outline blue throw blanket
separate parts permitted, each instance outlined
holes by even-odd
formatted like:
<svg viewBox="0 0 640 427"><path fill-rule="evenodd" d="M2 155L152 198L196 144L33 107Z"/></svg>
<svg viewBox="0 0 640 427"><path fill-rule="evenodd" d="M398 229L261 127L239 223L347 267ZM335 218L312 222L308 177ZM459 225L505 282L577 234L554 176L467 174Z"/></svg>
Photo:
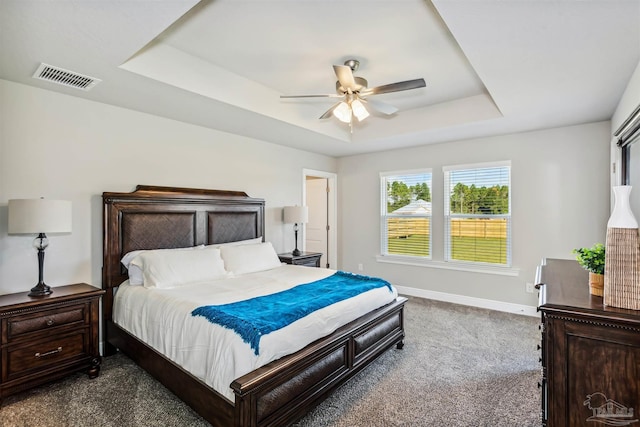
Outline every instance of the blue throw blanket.
<svg viewBox="0 0 640 427"><path fill-rule="evenodd" d="M248 343L258 356L261 336L282 328L294 322L315 311L375 288L387 287L392 293L392 286L383 279L353 274L342 271L338 271L332 275L324 279L294 287L288 290L251 299L222 305L213 305L198 307L191 312L192 316L203 316L211 322L233 330L241 336L244 342Z"/></svg>

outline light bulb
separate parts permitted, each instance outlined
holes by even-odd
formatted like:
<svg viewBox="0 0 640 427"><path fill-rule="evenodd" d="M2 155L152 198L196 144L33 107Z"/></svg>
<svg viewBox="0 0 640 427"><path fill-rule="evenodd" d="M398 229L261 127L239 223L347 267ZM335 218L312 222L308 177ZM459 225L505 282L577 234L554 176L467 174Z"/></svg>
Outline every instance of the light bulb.
<svg viewBox="0 0 640 427"><path fill-rule="evenodd" d="M352 114L351 109L347 103L343 102L341 102L333 111L333 115L339 120L345 123L350 123L351 121L351 116Z"/></svg>
<svg viewBox="0 0 640 427"><path fill-rule="evenodd" d="M352 101L351 106L353 113L359 121L361 121L368 117L369 115L368 111L366 109L363 104L359 99L356 99Z"/></svg>

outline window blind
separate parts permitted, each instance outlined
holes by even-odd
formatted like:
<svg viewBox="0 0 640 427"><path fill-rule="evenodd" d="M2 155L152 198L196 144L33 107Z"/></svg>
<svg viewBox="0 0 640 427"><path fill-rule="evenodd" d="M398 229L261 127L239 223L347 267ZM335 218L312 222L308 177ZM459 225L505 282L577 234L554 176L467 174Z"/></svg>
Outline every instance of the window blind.
<svg viewBox="0 0 640 427"><path fill-rule="evenodd" d="M511 266L511 205L510 162L501 162L497 163L443 167L444 177L445 244L445 261L478 263Z"/></svg>
<svg viewBox="0 0 640 427"><path fill-rule="evenodd" d="M431 258L431 218L432 214L431 201L431 193L432 173L430 168L416 171L388 172L380 174L381 180L381 255L390 255L405 256Z"/></svg>

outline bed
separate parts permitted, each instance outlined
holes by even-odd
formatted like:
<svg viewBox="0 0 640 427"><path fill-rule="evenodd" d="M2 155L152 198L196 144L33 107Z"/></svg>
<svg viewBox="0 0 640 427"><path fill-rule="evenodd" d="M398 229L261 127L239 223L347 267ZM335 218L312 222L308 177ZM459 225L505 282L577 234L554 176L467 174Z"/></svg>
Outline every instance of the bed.
<svg viewBox="0 0 640 427"><path fill-rule="evenodd" d="M229 394L222 393L114 322L114 302L118 287L128 280L127 272L120 261L124 254L137 250L179 248L228 243L264 237L265 200L249 197L243 192L138 186L135 191L128 193L103 192L104 219L103 288L107 291L103 301L103 330L104 352L106 356L121 351L152 375L214 426L281 426L295 422L337 388L391 347L403 348L405 298L399 297L385 305L361 316L299 350L259 367L231 381Z"/></svg>

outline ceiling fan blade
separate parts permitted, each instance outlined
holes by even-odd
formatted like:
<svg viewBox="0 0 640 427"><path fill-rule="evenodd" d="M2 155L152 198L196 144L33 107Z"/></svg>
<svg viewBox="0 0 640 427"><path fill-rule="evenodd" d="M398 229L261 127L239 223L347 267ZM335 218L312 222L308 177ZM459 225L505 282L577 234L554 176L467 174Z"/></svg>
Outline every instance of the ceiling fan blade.
<svg viewBox="0 0 640 427"><path fill-rule="evenodd" d="M388 93L414 89L424 87L426 86L425 80L422 78L419 79L409 80L375 87L364 90L359 93L362 95L372 95Z"/></svg>
<svg viewBox="0 0 640 427"><path fill-rule="evenodd" d="M320 119L324 119L329 118L333 115L333 111L343 102L341 101L335 104L321 116L320 115Z"/></svg>
<svg viewBox="0 0 640 427"><path fill-rule="evenodd" d="M280 97L281 99L296 98L312 98L333 97L341 97L344 95L334 94L317 94L313 95L281 95Z"/></svg>
<svg viewBox="0 0 640 427"><path fill-rule="evenodd" d="M387 115L391 115L397 112L398 108L392 105L375 100L367 99L362 99L362 101L366 103L370 108L376 111Z"/></svg>
<svg viewBox="0 0 640 427"><path fill-rule="evenodd" d="M339 65L334 65L333 67L336 75L341 86L346 90L351 89L352 93L356 88L356 83L351 69L349 66Z"/></svg>

